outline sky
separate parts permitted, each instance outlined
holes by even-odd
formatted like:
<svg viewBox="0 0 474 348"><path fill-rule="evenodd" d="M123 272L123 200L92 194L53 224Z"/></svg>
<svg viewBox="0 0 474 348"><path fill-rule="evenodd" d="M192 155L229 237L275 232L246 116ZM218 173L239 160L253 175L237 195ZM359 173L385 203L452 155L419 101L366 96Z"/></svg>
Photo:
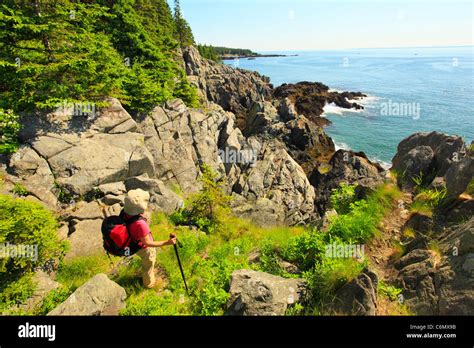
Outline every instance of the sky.
<svg viewBox="0 0 474 348"><path fill-rule="evenodd" d="M257 51L310 50L322 50L360 48L400 47L445 46L454 46L473 45L474 18L474 1L467 0L335 0L181 0L182 13L192 27L195 38L198 43L238 48L247 48Z"/></svg>

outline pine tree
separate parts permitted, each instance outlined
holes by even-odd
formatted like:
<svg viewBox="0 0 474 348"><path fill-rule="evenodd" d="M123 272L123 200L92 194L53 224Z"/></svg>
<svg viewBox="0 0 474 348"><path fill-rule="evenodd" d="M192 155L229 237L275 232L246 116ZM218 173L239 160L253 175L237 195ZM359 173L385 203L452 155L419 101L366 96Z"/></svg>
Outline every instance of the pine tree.
<svg viewBox="0 0 474 348"><path fill-rule="evenodd" d="M108 96L117 97L133 112L146 112L155 106L175 97L182 98L189 106L197 106L197 93L189 83L179 61L177 50L179 46L174 19L166 0L102 0L82 2L68 0L19 2L14 0L3 0L0 9L0 109L11 109L16 113L54 107L65 102L90 101L98 104Z"/></svg>
<svg viewBox="0 0 474 348"><path fill-rule="evenodd" d="M174 0L174 20L178 39L181 47L185 47L195 45L194 37L191 29L187 21L183 17L179 0Z"/></svg>

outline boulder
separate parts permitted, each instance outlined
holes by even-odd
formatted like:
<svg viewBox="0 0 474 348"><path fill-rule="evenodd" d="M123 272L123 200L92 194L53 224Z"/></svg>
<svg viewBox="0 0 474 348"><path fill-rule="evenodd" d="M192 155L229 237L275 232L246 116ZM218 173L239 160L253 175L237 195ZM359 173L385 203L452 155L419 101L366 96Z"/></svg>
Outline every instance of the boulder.
<svg viewBox="0 0 474 348"><path fill-rule="evenodd" d="M67 212L69 220L87 220L102 219L103 215L102 210L98 203L94 201L90 202L80 201L71 209Z"/></svg>
<svg viewBox="0 0 474 348"><path fill-rule="evenodd" d="M104 252L102 235L101 233L102 219L94 219L92 220L72 220L70 227L70 233L68 239L70 244L70 248L64 260L70 260L77 257L96 255L96 254Z"/></svg>
<svg viewBox="0 0 474 348"><path fill-rule="evenodd" d="M256 316L279 316L284 315L288 307L294 304L304 302L307 290L308 289L303 279L286 279L266 273L247 270L239 270L232 273L230 288L230 297L227 306L226 314L231 315Z"/></svg>
<svg viewBox="0 0 474 348"><path fill-rule="evenodd" d="M105 195L111 194L112 195L119 196L125 194L127 191L124 183L122 182L115 182L113 183L103 184L98 186L98 190L104 194Z"/></svg>
<svg viewBox="0 0 474 348"><path fill-rule="evenodd" d="M453 200L459 197L463 193L465 192L469 184L472 182L474 174L474 155L470 155L472 156L467 156L452 164L446 172L445 176L444 176L446 184L447 194L447 200Z"/></svg>
<svg viewBox="0 0 474 348"><path fill-rule="evenodd" d="M377 298L378 278L376 274L366 269L362 273L353 280L341 287L336 293L336 297L331 307L332 311L337 314L364 316L372 316L376 314L377 302Z"/></svg>
<svg viewBox="0 0 474 348"><path fill-rule="evenodd" d="M144 135L135 132L138 126L117 99L108 98L109 106L99 110L92 108L91 115L84 117L75 114L73 106L62 106L52 113L24 115L21 122L28 126L23 128L19 139L26 144L24 149L14 156L10 166L17 175L30 185L32 195L53 206L58 202L53 194L68 193L73 197L85 196L99 185L123 181L128 177L146 173L152 177L155 173L153 159L144 144Z"/></svg>
<svg viewBox="0 0 474 348"><path fill-rule="evenodd" d="M402 157L393 162L393 168L398 174L397 178L400 187L405 190L412 189L419 183L426 185L433 180L435 162L435 152L428 146L417 146L409 151Z"/></svg>
<svg viewBox="0 0 474 348"><path fill-rule="evenodd" d="M265 197L248 200L238 194L234 194L233 199L231 203L235 214L241 218L250 221L257 226L267 226L284 224L285 218L285 208Z"/></svg>
<svg viewBox="0 0 474 348"><path fill-rule="evenodd" d="M451 165L460 161L466 155L465 144L461 137L451 136L437 132L429 133L416 133L403 140L398 146L397 152L392 161L393 167L397 172L400 186L408 188L413 187L412 178L421 174L425 185L429 185L435 177L444 177Z"/></svg>
<svg viewBox="0 0 474 348"><path fill-rule="evenodd" d="M118 315L120 310L125 308L126 293L124 289L113 281L109 280L105 274L98 274L91 279L86 283L80 287L64 302L48 313L48 316L70 316L74 315L81 316L89 316Z"/></svg>
<svg viewBox="0 0 474 348"><path fill-rule="evenodd" d="M116 134L130 132L135 132L137 128L137 124L136 123L129 114L122 106L118 100L114 98L109 98L105 101L110 105L107 107L103 108L99 111L97 116L89 129L102 133Z"/></svg>
<svg viewBox="0 0 474 348"><path fill-rule="evenodd" d="M30 194L38 199L51 209L55 209L58 201L53 192L55 191L55 180L48 163L44 158L40 157L36 151L27 145L23 145L15 154L11 156L9 165L14 174L19 178L18 183L20 183Z"/></svg>
<svg viewBox="0 0 474 348"><path fill-rule="evenodd" d="M155 172L152 156L144 146L144 140L143 135L136 133L127 133L123 134L96 134L83 139L72 147L48 159L49 164L56 177L56 181L71 193L77 195L85 195L101 184L113 183L124 180L128 177L146 173L150 176L154 176Z"/></svg>

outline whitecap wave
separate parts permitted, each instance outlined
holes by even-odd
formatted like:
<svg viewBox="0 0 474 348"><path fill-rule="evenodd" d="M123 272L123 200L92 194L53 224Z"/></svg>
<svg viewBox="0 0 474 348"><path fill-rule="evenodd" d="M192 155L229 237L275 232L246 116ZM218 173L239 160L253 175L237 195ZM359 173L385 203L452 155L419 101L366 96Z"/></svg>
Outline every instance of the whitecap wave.
<svg viewBox="0 0 474 348"><path fill-rule="evenodd" d="M326 104L323 109L323 116L327 115L328 114L333 114L342 116L346 113L360 113L364 111L363 109L358 110L354 109L348 109L337 106L335 103L329 103L331 104Z"/></svg>
<svg viewBox="0 0 474 348"><path fill-rule="evenodd" d="M365 107L366 106L373 104L379 100L380 98L380 97L368 95L367 97L363 97L359 99L347 99L348 102L352 103L356 103L361 105Z"/></svg>
<svg viewBox="0 0 474 348"><path fill-rule="evenodd" d="M346 143L340 142L334 142L335 146L335 150L337 151L340 150L350 151L351 149Z"/></svg>

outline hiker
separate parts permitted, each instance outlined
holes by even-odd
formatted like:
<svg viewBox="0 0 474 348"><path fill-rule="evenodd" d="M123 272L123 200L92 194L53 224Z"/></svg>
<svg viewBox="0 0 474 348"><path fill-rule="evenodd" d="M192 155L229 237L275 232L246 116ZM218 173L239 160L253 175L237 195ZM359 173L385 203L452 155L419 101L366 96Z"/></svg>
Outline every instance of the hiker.
<svg viewBox="0 0 474 348"><path fill-rule="evenodd" d="M155 273L156 247L172 246L176 244L176 235L171 235L169 240L163 241L154 241L146 218L144 214L147 208L150 197L149 193L140 189L128 191L124 201L123 216L124 222L135 220L128 224L128 230L131 236L133 242L137 243L139 249L137 254L142 260L142 276L144 288L152 288L155 286Z"/></svg>

